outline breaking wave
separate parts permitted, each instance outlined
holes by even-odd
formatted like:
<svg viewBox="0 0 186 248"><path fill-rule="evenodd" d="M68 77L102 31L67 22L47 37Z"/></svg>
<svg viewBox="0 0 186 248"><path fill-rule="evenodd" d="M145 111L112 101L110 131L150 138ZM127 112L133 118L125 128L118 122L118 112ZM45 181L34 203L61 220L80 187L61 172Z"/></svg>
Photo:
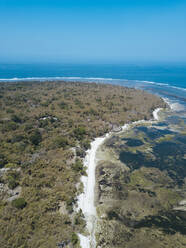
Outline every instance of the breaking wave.
<svg viewBox="0 0 186 248"><path fill-rule="evenodd" d="M171 85L167 83L162 83L150 81L138 80L119 79L110 78L94 77L61 77L57 76L59 77L34 77L16 78L18 77L12 78L2 78L1 77L0 82L9 82L28 81L58 81L62 80L73 81L86 81L84 80L90 81L94 81L98 82L100 81L109 82L116 81L132 83L142 83L149 84L171 88L183 91L186 91L186 88L180 87L174 86L176 85Z"/></svg>

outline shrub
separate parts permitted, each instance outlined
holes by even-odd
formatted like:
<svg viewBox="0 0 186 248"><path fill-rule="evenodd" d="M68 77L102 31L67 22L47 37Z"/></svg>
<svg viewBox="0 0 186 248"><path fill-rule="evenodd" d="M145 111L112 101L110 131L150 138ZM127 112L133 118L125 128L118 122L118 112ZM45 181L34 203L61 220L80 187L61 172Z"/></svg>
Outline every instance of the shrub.
<svg viewBox="0 0 186 248"><path fill-rule="evenodd" d="M76 172L80 172L82 176L83 175L86 175L86 166L85 168L81 160L79 159L78 158L73 166L73 168Z"/></svg>
<svg viewBox="0 0 186 248"><path fill-rule="evenodd" d="M73 132L75 137L80 140L83 139L83 138L86 133L86 131L84 127L77 127L79 128L75 128Z"/></svg>
<svg viewBox="0 0 186 248"><path fill-rule="evenodd" d="M90 115L94 115L94 116L98 115L98 113L95 109L91 108L90 107L89 113Z"/></svg>
<svg viewBox="0 0 186 248"><path fill-rule="evenodd" d="M70 129L74 124L73 120L69 119L71 120L68 120L68 123Z"/></svg>
<svg viewBox="0 0 186 248"><path fill-rule="evenodd" d="M15 142L19 142L23 140L24 140L24 136L22 135L15 135L12 139L13 144Z"/></svg>
<svg viewBox="0 0 186 248"><path fill-rule="evenodd" d="M14 113L15 111L11 109L7 109L6 112L9 113Z"/></svg>
<svg viewBox="0 0 186 248"><path fill-rule="evenodd" d="M14 114L13 116L12 114L11 120L17 123L21 123L22 121L20 117Z"/></svg>
<svg viewBox="0 0 186 248"><path fill-rule="evenodd" d="M73 169L78 172L81 171L82 171L83 167L83 162L82 164L81 160L77 159L74 165L73 164Z"/></svg>
<svg viewBox="0 0 186 248"><path fill-rule="evenodd" d="M4 131L10 131L18 129L17 128L17 124L15 122L11 121L7 123L6 123L3 128Z"/></svg>
<svg viewBox="0 0 186 248"><path fill-rule="evenodd" d="M115 212L117 211L111 210L110 210L107 215L108 215L108 219L110 220L115 219L119 219L119 217L117 213Z"/></svg>
<svg viewBox="0 0 186 248"><path fill-rule="evenodd" d="M46 127L50 124L49 123L47 119L43 120L40 120L39 123L39 127L42 128Z"/></svg>
<svg viewBox="0 0 186 248"><path fill-rule="evenodd" d="M75 105L76 105L81 108L84 108L84 106L82 102L78 99L75 99L75 103L74 101Z"/></svg>
<svg viewBox="0 0 186 248"><path fill-rule="evenodd" d="M2 154L0 154L0 168L4 167L4 166L7 162L7 161L4 155Z"/></svg>
<svg viewBox="0 0 186 248"><path fill-rule="evenodd" d="M15 163L7 163L5 166L5 168L16 168L18 165Z"/></svg>
<svg viewBox="0 0 186 248"><path fill-rule="evenodd" d="M19 198L12 201L12 206L18 209L23 209L27 204L24 198Z"/></svg>
<svg viewBox="0 0 186 248"><path fill-rule="evenodd" d="M33 127L33 125L29 123L25 125L24 130L25 131L31 130Z"/></svg>
<svg viewBox="0 0 186 248"><path fill-rule="evenodd" d="M8 180L8 187L13 190L15 188L19 185L18 183L14 178L10 177Z"/></svg>
<svg viewBox="0 0 186 248"><path fill-rule="evenodd" d="M82 158L85 157L86 153L83 149L79 148L77 148L76 151L76 155Z"/></svg>
<svg viewBox="0 0 186 248"><path fill-rule="evenodd" d="M56 137L54 141L54 144L59 148L63 147L63 148L67 146L68 144L68 140L64 137Z"/></svg>
<svg viewBox="0 0 186 248"><path fill-rule="evenodd" d="M62 109L68 109L68 104L63 101L60 103L59 102L59 107Z"/></svg>
<svg viewBox="0 0 186 248"><path fill-rule="evenodd" d="M11 189L13 189L19 185L18 181L20 177L20 176L19 172L15 171L9 171L7 177L8 187Z"/></svg>
<svg viewBox="0 0 186 248"><path fill-rule="evenodd" d="M23 142L18 142L20 143L15 143L14 148L17 153L21 153L22 152L26 149L27 143Z"/></svg>
<svg viewBox="0 0 186 248"><path fill-rule="evenodd" d="M31 135L29 139L30 139L30 141L33 145L37 145L42 141L42 137L40 132L38 131L40 130L35 130L33 134Z"/></svg>
<svg viewBox="0 0 186 248"><path fill-rule="evenodd" d="M44 101L46 102L42 102L41 105L43 107L48 107L49 105L49 101Z"/></svg>
<svg viewBox="0 0 186 248"><path fill-rule="evenodd" d="M85 150L86 150L90 149L91 145L90 144L90 140L83 140L82 145Z"/></svg>
<svg viewBox="0 0 186 248"><path fill-rule="evenodd" d="M73 245L76 245L77 244L79 240L77 234L76 233L72 233L72 236L71 241Z"/></svg>

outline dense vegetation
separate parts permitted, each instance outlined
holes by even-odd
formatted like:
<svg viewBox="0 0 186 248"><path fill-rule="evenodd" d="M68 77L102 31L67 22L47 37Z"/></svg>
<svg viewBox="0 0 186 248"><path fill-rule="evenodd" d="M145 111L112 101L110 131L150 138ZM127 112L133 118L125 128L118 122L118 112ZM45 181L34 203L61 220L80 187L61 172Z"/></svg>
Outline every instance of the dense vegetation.
<svg viewBox="0 0 186 248"><path fill-rule="evenodd" d="M154 108L165 105L162 100L145 92L117 86L83 83L49 82L23 82L19 83L0 83L0 90L0 214L0 240L2 248L55 247L63 241L74 247L78 247L79 242L76 233L83 231L85 225L81 211L77 214L74 210L77 196L82 190L82 186L79 182L80 176L86 174L86 169L83 165L82 159L85 155L85 151L90 147L90 142L94 137L102 135L112 129L114 125L119 125L139 119L149 119Z"/></svg>

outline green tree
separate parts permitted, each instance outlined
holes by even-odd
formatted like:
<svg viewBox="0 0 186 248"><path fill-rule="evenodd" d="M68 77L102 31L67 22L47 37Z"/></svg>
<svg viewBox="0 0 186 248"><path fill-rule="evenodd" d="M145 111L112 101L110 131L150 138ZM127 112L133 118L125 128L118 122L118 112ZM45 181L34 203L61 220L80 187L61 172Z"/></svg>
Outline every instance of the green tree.
<svg viewBox="0 0 186 248"><path fill-rule="evenodd" d="M24 198L19 198L12 201L12 206L18 209L23 209L27 204Z"/></svg>

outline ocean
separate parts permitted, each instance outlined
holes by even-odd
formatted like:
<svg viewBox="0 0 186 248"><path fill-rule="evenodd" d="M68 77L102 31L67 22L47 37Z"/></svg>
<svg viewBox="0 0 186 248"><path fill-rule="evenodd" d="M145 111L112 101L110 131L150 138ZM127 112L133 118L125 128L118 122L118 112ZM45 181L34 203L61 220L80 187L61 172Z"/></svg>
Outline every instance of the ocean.
<svg viewBox="0 0 186 248"><path fill-rule="evenodd" d="M56 79L73 77L84 78L94 78L117 79L135 80L146 81L150 81L169 84L182 88L186 87L186 63L181 64L168 64L164 63L158 64L147 64L143 63L133 64L83 64L54 64L56 63L48 64L0 64L0 79L7 79L9 80L25 78L29 79L36 78L50 78L48 79L56 78Z"/></svg>

